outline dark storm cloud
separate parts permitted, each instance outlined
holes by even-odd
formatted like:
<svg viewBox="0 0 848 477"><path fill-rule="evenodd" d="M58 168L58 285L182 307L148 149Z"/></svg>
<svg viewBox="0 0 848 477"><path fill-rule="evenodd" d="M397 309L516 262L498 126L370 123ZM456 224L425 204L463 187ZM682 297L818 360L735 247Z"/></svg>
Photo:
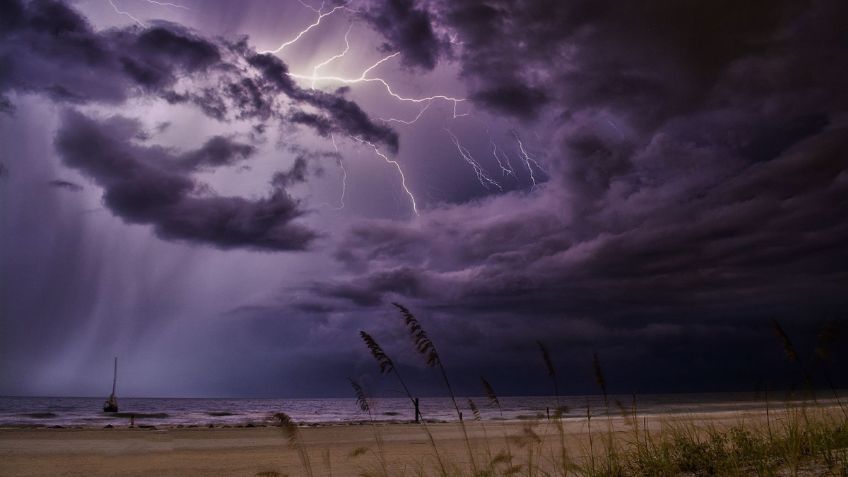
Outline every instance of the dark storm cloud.
<svg viewBox="0 0 848 477"><path fill-rule="evenodd" d="M65 180L59 179L55 179L48 182L50 186L61 189L65 189L74 192L78 192L83 190L83 187L73 182Z"/></svg>
<svg viewBox="0 0 848 477"><path fill-rule="evenodd" d="M307 175L307 162L304 156L298 156L292 165L289 170L276 173L273 177L272 183L278 187L285 188L295 184L305 182Z"/></svg>
<svg viewBox="0 0 848 477"><path fill-rule="evenodd" d="M153 93L173 85L180 74L194 74L206 72L221 60L216 46L175 25L158 26L143 30L136 28L95 32L83 17L63 3L46 0L36 0L25 4L12 0L7 0L3 9L15 11L14 19L3 32L3 43L0 47L0 57L6 66L0 80L0 89L27 92L45 93L57 101L83 102L94 101L117 103L124 101L139 89Z"/></svg>
<svg viewBox="0 0 848 477"><path fill-rule="evenodd" d="M133 142L141 127L136 121L121 117L114 117L105 121L97 121L73 111L66 111L62 117L62 123L56 139L56 146L66 165L86 174L104 189L104 204L129 223L153 224L156 234L164 238L209 244L224 249L238 247L269 251L302 250L314 239L315 233L293 222L302 215L297 202L282 189L274 187L264 199L249 200L238 197L223 197L206 192L180 165L185 163L200 165L209 160L209 143L180 157L160 147L139 145ZM232 144L227 143L226 151L232 152ZM221 143L222 139L212 139L213 144ZM221 160L221 155L213 156L214 160ZM220 146L213 146L211 150L220 150Z"/></svg>
<svg viewBox="0 0 848 477"><path fill-rule="evenodd" d="M253 155L255 151L255 147L251 145L237 142L222 136L215 136L210 139L198 149L183 156L181 161L187 168L194 169L206 167L212 167L229 166L244 160Z"/></svg>
<svg viewBox="0 0 848 477"><path fill-rule="evenodd" d="M435 331L450 340L450 328L460 321L482 329L486 350L508 352L543 335L556 345L590 354L600 346L614 364L658 387L692 388L694 378L745 386L780 362L779 351L736 368L734 376L722 376L717 363L742 362L751 349L772 350L767 320L777 317L808 336L826 315L844 313L848 230L841 217L848 215L848 126L846 122L848 63L838 52L846 44L838 32L848 10L844 2L822 1L803 6L793 3L753 2L743 6L696 2L650 2L639 6L618 2L458 2L437 3L432 13L443 29L455 32L463 75L475 101L516 119L555 118L548 131L554 142L546 157L552 178L530 196L516 192L479 202L431 209L412 225L378 220L354 225L334 254L348 271L350 281L334 280L316 285L312 304L367 310L401 299L433 318ZM379 279L400 268L416 271L390 288ZM669 373L669 381L644 369L645 362ZM503 332L481 324L498 322Z"/></svg>
<svg viewBox="0 0 848 477"><path fill-rule="evenodd" d="M378 32L385 38L386 42L383 47L386 51L400 51L403 65L429 70L433 69L442 55L449 51L449 43L438 37L434 31L430 14L425 8L416 8L414 0L390 0L377 2L370 8L362 12L363 17L371 24L374 30Z"/></svg>
<svg viewBox="0 0 848 477"><path fill-rule="evenodd" d="M329 131L343 132L368 142L385 144L391 154L397 154L399 147L399 139L396 133L390 127L372 122L367 115L357 104L342 97L337 94L330 94L319 91L315 91L303 97L303 101L326 112L323 121L319 118L308 120L302 117L301 124L313 125L319 133L323 131L327 134L327 125L332 125Z"/></svg>
<svg viewBox="0 0 848 477"><path fill-rule="evenodd" d="M346 392L344 375L379 374L356 332L369 330L404 368L416 390L426 372L391 301L408 304L436 343L460 394L476 394L481 372L504 394L550 393L544 372L532 373L539 361L535 339L545 340L570 393L597 392L591 374L591 355L599 352L612 390L631 392L750 389L758 379L785 381L782 352L769 331L769 319L778 318L805 351L822 319L844 317L848 230L848 139L848 69L844 26L848 3L831 0L805 2L591 1L432 0L424 2L371 2L370 24L414 71L437 67L429 78L448 79L438 67L455 58L470 99L479 107L468 120L511 125L538 155L547 177L530 191L513 191L468 202L429 204L408 221L356 219L335 243L332 276L321 259L307 262L308 278L267 271L246 294L259 303L213 303L203 310L237 306L220 333L200 334L215 320L184 322L188 339L173 347L198 357L197 369L208 369L210 355L228 369L213 373L225 388L219 394L290 392L301 383L300 393ZM35 92L62 102L121 104L129 98L142 97L192 105L220 121L248 120L260 134L271 121L309 128L321 135L353 136L396 150L398 135L373 121L340 90L332 94L299 89L281 59L253 51L246 42L213 41L173 24L93 32L74 12L57 3L0 1L0 93L16 100L19 92ZM295 164L271 178L266 198L249 200L212 194L193 174L215 167L239 167L252 156L252 146L225 135L184 154L148 144L134 119L96 119L71 112L64 115L57 145L64 161L103 188L105 206L128 222L150 224L159 236L227 248L282 250L305 248L315 233L295 225L303 212L285 191L316 171L316 156L295 151ZM14 317L31 317L59 338L38 344L56 349L80 318L54 322L79 295L92 301L76 308L81 318L108 298L89 285L97 275L67 271L45 274L26 308L18 296L25 285L7 287ZM82 254L37 229L27 240L67 261L81 260ZM430 132L424 126L408 163L436 164L429 141L445 134L440 125ZM155 304L184 300L157 271ZM844 348L831 367L837 386L845 386ZM228 269L214 294L235 289ZM61 261L43 253L42 269L53 270ZM433 166L428 175L451 178L452 169ZM275 295L261 285L280 281L288 288ZM151 43L172 45L168 52L149 47ZM51 290L52 300L42 300L40 288ZM382 29L378 17L394 22ZM202 296L203 287L185 286Z"/></svg>
<svg viewBox="0 0 848 477"><path fill-rule="evenodd" d="M315 288L316 293L321 296L334 299L348 300L353 303L360 306L374 306L384 304L383 297L389 294L396 294L412 298L416 298L426 295L433 296L427 290L430 285L428 277L417 268L402 266L397 268L377 271L352 282L322 283L317 284Z"/></svg>
<svg viewBox="0 0 848 477"><path fill-rule="evenodd" d="M326 136L332 132L355 136L370 142L385 144L394 154L398 150L399 140L396 132L387 126L373 122L358 104L343 97L347 90L341 89L332 94L317 90L304 90L297 87L288 75L288 69L285 63L275 56L268 54L256 54L248 51L246 55L248 63L260 72L261 78L257 83L271 92L284 94L296 101L314 107L318 112L308 112L301 110L293 110L287 118L291 122L312 127L321 135ZM234 49L243 50L247 47L243 44L237 44Z"/></svg>
<svg viewBox="0 0 848 477"><path fill-rule="evenodd" d="M728 67L741 58L754 54L773 55L797 34L795 19L812 14L821 16L814 21L831 23L845 13L837 2L814 2L806 9L794 2L748 2L742 6L732 2L644 2L639 4L589 1L563 2L540 0L521 2L498 0L483 2L461 0L435 4L432 15L438 18L440 27L455 35L463 75L471 88L471 97L495 110L525 118L532 117L548 105L558 112L566 112L602 102L637 111L642 122L648 124L666 115L701 107L701 102ZM837 30L826 27L818 35L833 35Z"/></svg>
<svg viewBox="0 0 848 477"><path fill-rule="evenodd" d="M477 103L485 105L496 111L510 114L523 119L531 119L536 115L540 108L544 106L548 99L544 90L521 84L509 84L487 87L472 94L471 99Z"/></svg>
<svg viewBox="0 0 848 477"><path fill-rule="evenodd" d="M10 100L4 96L0 96L0 113L10 114L14 112L14 106Z"/></svg>

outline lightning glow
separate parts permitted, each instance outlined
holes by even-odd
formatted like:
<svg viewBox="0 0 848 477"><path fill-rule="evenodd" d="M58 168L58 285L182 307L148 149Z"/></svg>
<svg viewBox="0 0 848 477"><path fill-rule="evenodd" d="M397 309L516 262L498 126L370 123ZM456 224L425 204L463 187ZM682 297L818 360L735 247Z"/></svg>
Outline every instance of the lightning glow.
<svg viewBox="0 0 848 477"><path fill-rule="evenodd" d="M371 142L355 136L350 136L353 140L371 147L377 155L383 159L386 162L394 166L397 170L401 178L401 185L406 194L408 195L411 201L412 209L415 215L419 214L415 197L406 185L406 179L400 164L396 161L389 158L379 150L379 148Z"/></svg>
<svg viewBox="0 0 848 477"><path fill-rule="evenodd" d="M312 75L306 75L294 73L288 73L288 76L296 79L310 81L310 82L323 81L335 82L345 84L372 83L379 83L384 87L387 93L398 101L414 103L424 103L436 100L441 100L452 102L454 106L454 117L458 117L462 115L457 113L457 103L468 101L464 98L459 98L443 95L435 95L424 97L409 97L403 96L395 92L389 83L380 77L367 77L370 72L384 63L398 56L401 52L396 52L382 58L367 68L357 77L326 76Z"/></svg>
<svg viewBox="0 0 848 477"><path fill-rule="evenodd" d="M501 186L493 179L487 173L474 158L471 152L467 148L462 145L456 135L447 128L442 128L448 133L455 145L460 155L472 168L478 180L482 186L488 190L490 184L501 190L503 190Z"/></svg>
<svg viewBox="0 0 848 477"><path fill-rule="evenodd" d="M332 62L345 56L350 50L349 35L354 24L350 24L346 32L344 37L345 47L343 51L317 64L313 68L313 77L317 77L318 70ZM315 89L316 80L314 78L311 83L311 89Z"/></svg>
<svg viewBox="0 0 848 477"><path fill-rule="evenodd" d="M393 122L410 125L418 121L436 100L452 102L453 119L469 115L468 112L458 113L458 104L467 100L441 94L424 97L407 97L396 92L388 81L380 77L369 76L374 70L383 64L399 56L400 52L391 53L367 67L356 77L351 77L319 74L320 69L348 54L351 48L349 36L353 25L351 23L344 36L345 47L342 51L323 60L313 66L311 75L287 73L289 77L309 83L311 89L315 89L318 81L339 83L347 85L365 83L379 83L392 98L401 102L423 105L414 118L410 120L395 118L378 118L386 122ZM503 191L501 186L491 178L473 157L468 149L461 145L455 135L448 131L464 160L471 166L480 182L487 190L490 184ZM284 43L276 49L263 52L275 54L298 41L313 28L317 27L324 18L347 6L339 6L327 12L323 11L324 3L317 9L301 0L297 1L318 15L315 21L300 32L291 40ZM357 137L351 136L356 142L369 145L379 157L396 168L401 178L401 185L411 201L414 213L418 215L417 203L414 196L406 184L406 178L399 163L387 157L374 144ZM343 202L347 174L340 160L339 164L343 173L343 184L341 204L340 208L345 206ZM499 158L495 156L500 166L505 170ZM336 148L335 138L331 137Z"/></svg>

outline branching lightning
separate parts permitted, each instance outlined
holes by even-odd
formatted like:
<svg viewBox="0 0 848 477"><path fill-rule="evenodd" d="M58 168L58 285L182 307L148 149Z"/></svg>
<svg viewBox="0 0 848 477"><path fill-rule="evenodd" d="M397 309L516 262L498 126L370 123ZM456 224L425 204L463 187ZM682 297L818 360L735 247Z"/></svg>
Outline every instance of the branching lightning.
<svg viewBox="0 0 848 477"><path fill-rule="evenodd" d="M517 132L514 130L511 132L518 145L519 151L519 155L525 164L528 171L531 182L532 182L531 191L534 189L537 184L532 165L533 165L541 171L546 172L541 166L526 150Z"/></svg>
<svg viewBox="0 0 848 477"><path fill-rule="evenodd" d="M406 185L406 179L400 164L396 161L389 158L379 150L379 148L371 142L355 136L350 136L353 140L371 147L377 155L383 159L386 162L394 166L397 170L401 178L401 185L405 192L410 198L413 211L417 216L418 214L417 204L415 197Z"/></svg>
<svg viewBox="0 0 848 477"><path fill-rule="evenodd" d="M487 135L489 139L489 143L492 148L492 155L500 168L502 176L511 176L517 180L517 177L514 169L511 163L509 156L497 143L492 135L489 125L485 123L483 123Z"/></svg>
<svg viewBox="0 0 848 477"><path fill-rule="evenodd" d="M353 26L352 22L348 28L346 32L344 37L345 47L343 51L317 64L313 68L313 78L317 77L318 71L321 68L327 65L333 61L342 58L350 51L349 35ZM316 80L314 78L311 83L311 88L315 89Z"/></svg>
<svg viewBox="0 0 848 477"><path fill-rule="evenodd" d="M114 2L114 0L107 0L115 12L120 15L125 16L129 18L140 26L142 27L146 27L145 23L133 15L129 11L121 10ZM173 3L167 2L162 2L155 0L142 0L147 3L159 6L169 7L186 10L189 10L189 8L185 6Z"/></svg>
<svg viewBox="0 0 848 477"><path fill-rule="evenodd" d="M322 74L321 70L330 64L346 56L351 51L350 34L354 24L350 24L344 36L344 49L337 53L313 65L310 75L291 72L287 73L292 78L306 82L314 90L319 82L339 83L345 85L378 83L392 99L403 103L416 104L421 108L412 119L388 118L378 118L383 121L411 125L419 121L432 105L438 101L444 101L452 104L452 119L470 115L470 113L457 111L459 105L468 99L441 94L422 97L406 96L396 92L391 83L382 77L373 74L376 69L399 56L401 52L393 52L381 58L369 66L365 67L358 76ZM342 10L354 12L346 3L325 10L325 1L317 8L309 4L304 0L297 0L301 5L316 14L315 19L290 39L280 44L277 48L259 52L265 54L278 54L299 41L310 32L320 26L324 19ZM479 183L486 189L494 187L502 192L503 187L483 168L470 151L450 129L444 128L457 150L460 156L472 169ZM350 136L355 142L370 146L376 155L395 168L400 176L401 187L410 199L413 212L419 215L416 198L407 185L405 174L399 162L383 153L376 144L357 136ZM502 175L516 177L516 173L510 161L510 156L489 136L493 156L499 167ZM519 156L527 168L534 188L536 184L534 168L543 171L538 162L526 150L518 134L512 131L518 146ZM339 205L333 210L342 210L345 206L347 172L343 159L339 156L337 161L342 173ZM119 0L107 0L116 13L127 17L140 26L145 27L145 23L131 13L121 9L115 2ZM154 5L189 10L185 6L165 1L153 0L140 0ZM339 151L335 136L331 135L334 150Z"/></svg>
<svg viewBox="0 0 848 477"><path fill-rule="evenodd" d="M516 177L515 172L512 166L508 155L503 151L500 148L495 142L494 140L490 138L490 144L492 147L492 154L501 170L502 175Z"/></svg>
<svg viewBox="0 0 848 477"><path fill-rule="evenodd" d="M324 18L333 14L340 10L348 9L347 5L339 5L326 12L323 12L323 2L320 9L317 10L302 1L299 3L316 12L318 15L315 21L297 34L294 38L281 44L279 47L273 50L268 50L259 52L263 54L275 54L280 52L289 46L297 42L307 33L316 27L319 26Z"/></svg>
<svg viewBox="0 0 848 477"><path fill-rule="evenodd" d="M127 11L122 10L115 4L113 0L107 0L117 14L125 16L129 18L142 27L146 27L145 23L140 20Z"/></svg>
<svg viewBox="0 0 848 477"><path fill-rule="evenodd" d="M382 58L367 68L357 77L352 78L348 77L332 76L306 75L294 73L287 73L292 78L314 82L319 81L327 81L345 84L370 83L375 82L381 84L385 89L389 95L399 101L414 103L425 103L437 100L441 100L452 102L454 106L454 117L458 117L463 115L457 113L456 104L467 100L464 98L457 98L444 95L436 95L425 97L406 97L396 93L388 82L379 77L367 77L370 72L382 64L398 56L401 52L396 52Z"/></svg>
<svg viewBox="0 0 848 477"><path fill-rule="evenodd" d="M419 112L412 120L406 120L395 118L377 118L385 122L392 122L401 123L407 125L413 124L418 121L429 108L432 104L432 101L428 101L425 105Z"/></svg>
<svg viewBox="0 0 848 477"><path fill-rule="evenodd" d="M320 15L321 11L322 11L325 4L324 0L323 2L322 0L321 7L317 9L303 0L297 0L298 2L306 8Z"/></svg>
<svg viewBox="0 0 848 477"><path fill-rule="evenodd" d="M491 178L475 159L470 151L464 146L460 142L456 135L447 128L443 128L451 138L457 149L460 155L472 168L479 182L484 188L488 189L490 184L501 190L503 190L501 186L495 180Z"/></svg>

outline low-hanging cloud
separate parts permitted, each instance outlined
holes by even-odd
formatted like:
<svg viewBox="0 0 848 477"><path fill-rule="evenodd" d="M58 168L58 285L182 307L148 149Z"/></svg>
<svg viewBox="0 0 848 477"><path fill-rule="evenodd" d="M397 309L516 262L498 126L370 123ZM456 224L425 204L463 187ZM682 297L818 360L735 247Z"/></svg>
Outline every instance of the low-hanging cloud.
<svg viewBox="0 0 848 477"><path fill-rule="evenodd" d="M56 147L65 164L92 178L104 191L104 205L128 222L152 225L156 234L163 238L205 243L224 249L236 247L270 251L303 250L316 235L304 226L293 222L303 214L296 201L283 188L271 187L267 196L257 200L220 196L206 191L191 175L192 171L208 162L211 150L216 152L210 156L217 162L229 162L234 155L243 154L251 149L219 137L195 150L178 155L160 147L135 144L133 140L141 129L137 121L118 116L100 122L71 110L64 112L56 141Z"/></svg>

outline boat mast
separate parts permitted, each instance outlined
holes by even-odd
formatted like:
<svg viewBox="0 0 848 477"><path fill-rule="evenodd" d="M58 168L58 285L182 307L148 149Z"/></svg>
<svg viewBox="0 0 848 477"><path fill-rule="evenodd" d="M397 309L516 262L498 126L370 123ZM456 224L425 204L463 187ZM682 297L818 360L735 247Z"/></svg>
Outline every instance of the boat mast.
<svg viewBox="0 0 848 477"><path fill-rule="evenodd" d="M117 357L114 358L113 379L113 385L112 392L111 396L114 397L115 395L116 388L117 370Z"/></svg>

